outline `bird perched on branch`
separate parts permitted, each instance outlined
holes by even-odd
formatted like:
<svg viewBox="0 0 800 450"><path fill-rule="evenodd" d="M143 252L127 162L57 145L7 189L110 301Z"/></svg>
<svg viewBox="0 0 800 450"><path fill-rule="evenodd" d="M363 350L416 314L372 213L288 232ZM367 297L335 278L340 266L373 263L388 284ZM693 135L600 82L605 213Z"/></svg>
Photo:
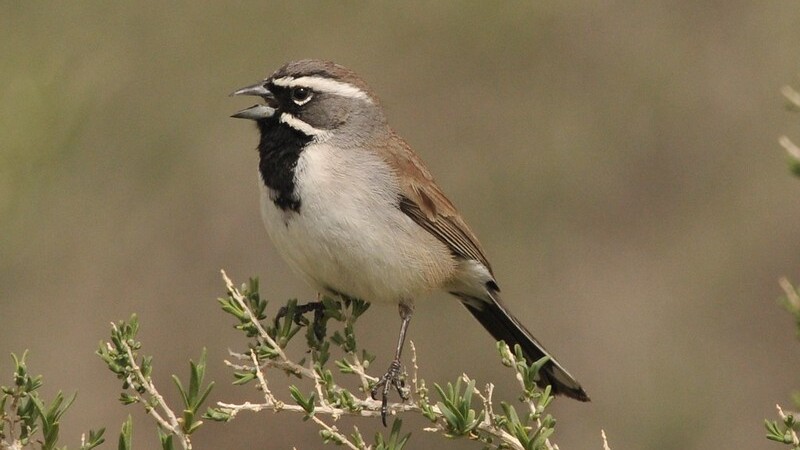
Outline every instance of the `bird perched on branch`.
<svg viewBox="0 0 800 450"><path fill-rule="evenodd" d="M512 346L519 344L530 362L549 355L550 359L540 370L540 385L552 385L552 392L586 402L590 399L582 387L541 345L502 302L497 282L483 248L453 204L448 200L418 156L389 125L377 98L356 73L330 61L303 60L286 64L264 80L231 94L261 97L264 102L238 112L231 117L255 120L261 136L258 144L262 218L273 243L292 268L320 291L373 302L397 303L402 321L394 360L372 391L373 398L382 397L382 419L386 424L387 396L392 385L403 397L400 356L416 299L437 288L453 294L493 337Z"/></svg>

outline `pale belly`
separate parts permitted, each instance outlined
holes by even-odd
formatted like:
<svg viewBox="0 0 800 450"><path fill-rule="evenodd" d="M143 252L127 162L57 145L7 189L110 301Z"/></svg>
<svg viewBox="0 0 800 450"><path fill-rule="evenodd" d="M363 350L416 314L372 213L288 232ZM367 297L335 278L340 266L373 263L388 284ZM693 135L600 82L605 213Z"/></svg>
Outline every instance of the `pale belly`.
<svg viewBox="0 0 800 450"><path fill-rule="evenodd" d="M305 150L297 165L296 188L302 202L299 212L281 210L270 200L269 191L262 183L261 201L262 215L266 228L278 251L292 267L318 289L332 291L373 302L409 302L428 291L442 287L452 275L455 265L446 247L396 207L397 193L391 173L377 157L372 159L319 145Z"/></svg>

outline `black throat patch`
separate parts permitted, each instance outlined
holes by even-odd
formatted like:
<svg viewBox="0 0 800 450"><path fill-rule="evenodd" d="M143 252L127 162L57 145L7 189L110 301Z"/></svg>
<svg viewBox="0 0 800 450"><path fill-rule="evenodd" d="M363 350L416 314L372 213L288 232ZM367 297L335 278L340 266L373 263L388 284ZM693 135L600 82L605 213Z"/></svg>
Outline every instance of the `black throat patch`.
<svg viewBox="0 0 800 450"><path fill-rule="evenodd" d="M295 191L295 183L294 178L297 162L302 151L312 138L278 121L278 117L257 121L260 133L260 140L258 148L260 158L259 169L263 182L271 191L270 196L274 204L283 211L290 211L299 212L301 205L301 199Z"/></svg>

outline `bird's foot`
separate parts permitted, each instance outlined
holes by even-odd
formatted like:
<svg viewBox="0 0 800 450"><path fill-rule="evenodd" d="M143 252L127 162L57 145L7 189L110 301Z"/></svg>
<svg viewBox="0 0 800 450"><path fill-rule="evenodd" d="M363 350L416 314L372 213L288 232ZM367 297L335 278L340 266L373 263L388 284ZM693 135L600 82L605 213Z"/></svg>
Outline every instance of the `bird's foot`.
<svg viewBox="0 0 800 450"><path fill-rule="evenodd" d="M381 417L383 425L387 426L386 418L388 411L388 396L391 386L395 388L402 400L408 400L409 396L406 388L404 379L401 375L401 363L399 359L394 359L387 371L378 381L371 390L371 398L376 401L379 393L381 396Z"/></svg>
<svg viewBox="0 0 800 450"><path fill-rule="evenodd" d="M295 306L292 320L299 325L308 325L308 320L302 316L307 313L313 311L314 315L313 327L314 333L318 340L322 340L326 334L325 327L323 320L324 307L322 301L317 301ZM280 319L286 317L289 311L287 307L283 305L276 314L274 321L274 325L278 327Z"/></svg>

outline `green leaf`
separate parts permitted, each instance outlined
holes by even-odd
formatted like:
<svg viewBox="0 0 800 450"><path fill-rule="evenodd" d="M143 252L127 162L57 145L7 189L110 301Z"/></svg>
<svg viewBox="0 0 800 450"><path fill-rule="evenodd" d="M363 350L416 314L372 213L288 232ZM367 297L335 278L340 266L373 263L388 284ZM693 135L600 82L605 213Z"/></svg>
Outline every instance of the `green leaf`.
<svg viewBox="0 0 800 450"><path fill-rule="evenodd" d="M211 381L201 395L196 400L193 406L195 413L200 407L204 403L211 392L216 382Z"/></svg>
<svg viewBox="0 0 800 450"><path fill-rule="evenodd" d="M172 377L173 381L177 388L180 394L182 402L186 406L190 405L190 400L187 393L184 388L180 380L177 376L173 374Z"/></svg>
<svg viewBox="0 0 800 450"><path fill-rule="evenodd" d="M398 419L394 419L388 440L384 438L382 434L376 432L376 441L375 450L402 450L403 448L410 438L410 433L401 436L400 432L402 424L402 420Z"/></svg>
<svg viewBox="0 0 800 450"><path fill-rule="evenodd" d="M352 299L352 315L354 319L356 319L369 309L371 303L358 299Z"/></svg>
<svg viewBox="0 0 800 450"><path fill-rule="evenodd" d="M354 368L350 362L345 359L340 359L342 360L338 360L334 361L334 364L338 367L340 372L344 374L350 374L354 373Z"/></svg>
<svg viewBox="0 0 800 450"><path fill-rule="evenodd" d="M327 444L328 443L333 443L337 445L342 445L345 441L341 436L333 432L326 429L321 429L319 432L320 436L322 437L323 443Z"/></svg>
<svg viewBox="0 0 800 450"><path fill-rule="evenodd" d="M330 356L330 342L326 340L325 341L317 344L316 347L312 348L312 355L314 360L321 365L325 365L328 361ZM309 327L309 333L313 335L314 333L312 327Z"/></svg>
<svg viewBox="0 0 800 450"><path fill-rule="evenodd" d="M92 430L89 431L89 435L85 442L81 447L81 450L90 450L100 445L105 442L104 434L105 432L105 428L102 428L96 431Z"/></svg>
<svg viewBox="0 0 800 450"><path fill-rule="evenodd" d="M153 356L142 356L140 364L139 364L142 374L145 379L150 379L152 372L153 367L152 364Z"/></svg>
<svg viewBox="0 0 800 450"><path fill-rule="evenodd" d="M367 446L362 435L359 430L355 425L354 427L354 431L350 436L353 443L357 448L362 449L366 448Z"/></svg>
<svg viewBox="0 0 800 450"><path fill-rule="evenodd" d="M339 321L343 321L345 318L342 312L342 306L340 302L330 297L322 297L323 309L323 313L325 317Z"/></svg>
<svg viewBox="0 0 800 450"><path fill-rule="evenodd" d="M207 352L206 348L203 348L200 358L197 363L190 361L191 374L190 379L190 394L189 396L193 403L197 400L201 385L204 377L206 364L206 358Z"/></svg>
<svg viewBox="0 0 800 450"><path fill-rule="evenodd" d="M361 360L364 367L364 368L368 368L371 362L372 362L376 359L376 355L369 354L366 350L362 350L362 355Z"/></svg>
<svg viewBox="0 0 800 450"><path fill-rule="evenodd" d="M48 409L37 395L30 396L31 399L41 419L44 441L42 445L42 450L50 450L54 449L57 443L60 426L59 420L67 409L71 406L75 398L74 393L70 398L65 401L63 393L59 391Z"/></svg>
<svg viewBox="0 0 800 450"><path fill-rule="evenodd" d="M334 405L347 410L354 413L361 411L363 408L357 404L356 398L348 391L344 389L342 389L337 392L333 393L335 398Z"/></svg>
<svg viewBox="0 0 800 450"><path fill-rule="evenodd" d="M438 418L435 411L432 407L427 401L421 400L420 405L423 416L430 420L430 421L435 423Z"/></svg>
<svg viewBox="0 0 800 450"><path fill-rule="evenodd" d="M793 175L800 177L800 160L794 157L790 157L788 162L790 171Z"/></svg>
<svg viewBox="0 0 800 450"><path fill-rule="evenodd" d="M236 385L243 385L251 381L256 378L255 372L234 372L235 381L231 384Z"/></svg>
<svg viewBox="0 0 800 450"><path fill-rule="evenodd" d="M297 404L302 407L307 414L306 418L311 416L314 412L315 406L315 394L312 392L308 398L304 397L303 395L295 385L289 386L290 394Z"/></svg>
<svg viewBox="0 0 800 450"><path fill-rule="evenodd" d="M133 426L132 417L129 415L126 421L123 423L121 431L118 442L118 450L132 450L132 440Z"/></svg>
<svg viewBox="0 0 800 450"><path fill-rule="evenodd" d="M229 422L232 418L231 412L228 410L220 408L208 408L206 412L202 417L209 420L220 422Z"/></svg>
<svg viewBox="0 0 800 450"><path fill-rule="evenodd" d="M186 434L190 434L190 430L196 429L199 424L195 424L194 417L194 412L189 409L184 409L182 419L182 429Z"/></svg>
<svg viewBox="0 0 800 450"><path fill-rule="evenodd" d="M480 422L477 418L478 414L471 407L472 396L474 392L474 380L470 380L467 384L464 391L461 390L461 378L458 378L455 385L448 383L446 390L437 384L434 385L443 401L436 403L441 412L446 422L447 434L454 437L467 435L473 432Z"/></svg>
<svg viewBox="0 0 800 450"><path fill-rule="evenodd" d="M128 394L124 392L123 391L120 395L119 401L124 405L128 405L136 403L137 403L141 400L139 398Z"/></svg>
<svg viewBox="0 0 800 450"><path fill-rule="evenodd" d="M173 441L173 435L165 432L158 428L158 434L162 449L163 450L174 450Z"/></svg>
<svg viewBox="0 0 800 450"><path fill-rule="evenodd" d="M255 348L257 359L260 361L268 360L269 359L273 359L279 356L279 352L271 347L265 343L259 345Z"/></svg>

